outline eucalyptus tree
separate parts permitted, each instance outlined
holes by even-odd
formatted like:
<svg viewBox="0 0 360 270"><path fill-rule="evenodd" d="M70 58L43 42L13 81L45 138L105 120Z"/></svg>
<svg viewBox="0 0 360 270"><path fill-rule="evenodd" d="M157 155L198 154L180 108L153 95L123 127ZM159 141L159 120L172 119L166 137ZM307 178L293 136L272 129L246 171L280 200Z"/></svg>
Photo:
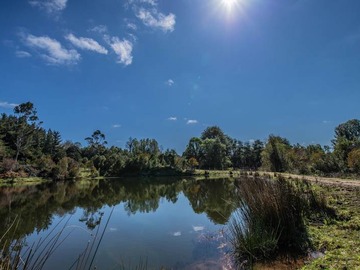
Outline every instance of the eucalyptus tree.
<svg viewBox="0 0 360 270"><path fill-rule="evenodd" d="M16 151L15 156L15 161L17 162L20 154L32 144L32 136L37 129L39 129L41 122L38 122L37 112L32 102L26 102L14 107L15 120L13 128L11 132L13 136Z"/></svg>
<svg viewBox="0 0 360 270"><path fill-rule="evenodd" d="M104 134L99 130L95 130L91 136L92 137L86 137L85 139L88 143L89 145L95 147L104 146L108 143L107 142L105 139L105 134Z"/></svg>

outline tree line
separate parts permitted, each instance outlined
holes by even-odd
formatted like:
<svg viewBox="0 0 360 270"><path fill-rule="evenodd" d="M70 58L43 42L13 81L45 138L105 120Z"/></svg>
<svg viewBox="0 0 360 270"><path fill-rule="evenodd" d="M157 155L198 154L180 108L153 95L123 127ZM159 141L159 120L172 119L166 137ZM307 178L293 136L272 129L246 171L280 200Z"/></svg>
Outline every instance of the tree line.
<svg viewBox="0 0 360 270"><path fill-rule="evenodd" d="M130 174L170 174L188 172L198 169L213 170L235 169L254 170L263 170L277 172L289 172L303 174L334 175L347 174L360 174L360 120L353 119L339 125L335 129L335 133L331 147L313 144L305 146L298 144L293 145L285 138L271 134L266 141L256 140L249 142L243 142L227 135L217 126L212 126L205 129L199 137L190 138L184 152L180 155L173 149L167 149L163 151L155 139L143 139L129 138L124 149L114 146L108 146L105 135L100 130L96 130L88 137L84 139L87 145L83 146L79 142L63 141L59 132L50 129L46 130L42 127L42 123L38 118L36 109L30 101L14 107L13 114L2 114L0 120L0 178L28 177L37 176L58 180L89 176L118 176Z"/></svg>

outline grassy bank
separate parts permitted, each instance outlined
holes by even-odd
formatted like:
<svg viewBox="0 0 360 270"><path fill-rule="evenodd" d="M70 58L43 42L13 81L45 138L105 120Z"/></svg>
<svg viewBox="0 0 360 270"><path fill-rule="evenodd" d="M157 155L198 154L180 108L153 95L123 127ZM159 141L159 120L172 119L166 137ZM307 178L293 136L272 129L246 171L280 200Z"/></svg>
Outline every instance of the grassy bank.
<svg viewBox="0 0 360 270"><path fill-rule="evenodd" d="M310 220L307 224L307 230L314 249L316 251L315 258L309 254L308 258L305 259L305 264L302 269L310 270L321 269L360 269L360 179L336 178L313 176L306 176L283 173L277 174L292 180L305 179L313 183L313 187L324 196L329 207L335 209L336 217L331 219L317 220ZM262 174L274 177L274 173L269 173L259 172Z"/></svg>
<svg viewBox="0 0 360 270"><path fill-rule="evenodd" d="M312 261L303 268L308 270L323 269L360 269L360 187L354 186L340 186L335 184L319 183L317 186L320 192L326 196L330 206L336 210L337 215L336 219L323 222L312 222L308 224L308 230L315 249L320 252L321 257Z"/></svg>
<svg viewBox="0 0 360 270"><path fill-rule="evenodd" d="M17 186L28 185L36 185L42 183L49 182L50 180L39 177L18 177L20 178L6 179L0 179L0 187L7 186Z"/></svg>
<svg viewBox="0 0 360 270"><path fill-rule="evenodd" d="M243 181L240 192L243 199L242 215L241 220L245 217L246 223L232 225L236 235L241 237L237 240L237 247L241 247L245 252L235 254L241 261L248 260L263 261L256 264L256 269L305 269L309 270L322 269L360 269L360 186L358 180L352 180L333 178L320 178L312 176L310 180L313 194L320 194L320 202L327 203L321 207L316 202L315 209L307 199L298 201L304 194L311 194L308 188L295 189L295 192L288 189L270 187L263 183L257 186L248 183L252 181ZM287 182L298 185L305 177L296 175L286 175ZM296 245L300 248L295 256L284 255L281 250L284 246L286 252ZM295 223L293 233L286 233L287 237L285 244L280 242L283 230L290 230ZM296 222L288 222L291 209L297 209L290 217L297 217ZM273 178L274 174L267 173L265 178ZM299 211L303 213L304 219L298 216ZM329 210L328 214L324 213L325 208ZM249 225L250 230L243 230ZM299 237L301 234L306 237Z"/></svg>

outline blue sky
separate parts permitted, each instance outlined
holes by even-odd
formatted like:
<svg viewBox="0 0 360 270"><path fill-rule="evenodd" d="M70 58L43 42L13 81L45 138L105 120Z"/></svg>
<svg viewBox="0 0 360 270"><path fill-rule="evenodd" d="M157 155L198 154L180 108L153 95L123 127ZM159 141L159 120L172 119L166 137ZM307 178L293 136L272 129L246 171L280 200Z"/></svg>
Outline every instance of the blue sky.
<svg viewBox="0 0 360 270"><path fill-rule="evenodd" d="M335 1L331 0L107 0L2 0L0 6L0 112L11 113L14 105L28 101L34 102L44 127L60 131L64 139L81 142L97 128L104 132L110 144L122 147L130 136L140 138L155 138L165 148L174 148L181 153L190 137L199 135L207 126L218 125L229 135L241 140L266 139L269 134L284 136L292 143L308 144L312 143L329 144L334 134L334 127L347 120L360 117L360 0Z"/></svg>

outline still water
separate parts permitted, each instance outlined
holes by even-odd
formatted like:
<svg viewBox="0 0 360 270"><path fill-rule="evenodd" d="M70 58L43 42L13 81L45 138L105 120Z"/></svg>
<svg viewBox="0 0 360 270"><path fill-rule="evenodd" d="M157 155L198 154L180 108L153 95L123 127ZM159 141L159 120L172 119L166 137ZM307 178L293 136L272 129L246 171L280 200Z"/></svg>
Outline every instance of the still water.
<svg viewBox="0 0 360 270"><path fill-rule="evenodd" d="M4 233L16 219L19 223L8 237L24 240L28 249L41 243L41 247L59 237L55 245L56 249L48 258L43 269L70 269L94 267L98 269L134 269L138 268L155 269L219 269L225 263L228 246L226 235L226 225L234 209L235 187L229 179L204 180L178 179L151 179L123 178L121 179L93 180L74 182L63 182L33 186L0 188L0 236ZM43 248L34 249L39 257Z"/></svg>

